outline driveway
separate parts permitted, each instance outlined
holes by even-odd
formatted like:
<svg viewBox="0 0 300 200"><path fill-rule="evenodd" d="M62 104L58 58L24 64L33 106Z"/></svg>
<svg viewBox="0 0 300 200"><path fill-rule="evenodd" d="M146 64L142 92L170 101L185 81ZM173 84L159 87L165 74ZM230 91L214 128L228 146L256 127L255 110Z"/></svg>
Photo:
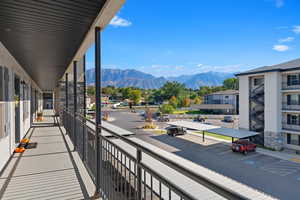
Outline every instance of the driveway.
<svg viewBox="0 0 300 200"><path fill-rule="evenodd" d="M210 139L206 139L205 143L202 142L202 138L191 134L175 137L171 137L165 134L157 134L150 132L148 132L135 128L144 124L140 117L137 113L115 112L110 114L116 119L113 123L116 125L128 130L136 133L135 137L139 138L161 148L191 161L205 167L264 192L280 199L294 200L298 200L300 195L300 163L296 163L269 156L258 153L250 153L246 156L242 154L231 152L230 148L228 144ZM159 126L167 126L163 123L158 123Z"/></svg>

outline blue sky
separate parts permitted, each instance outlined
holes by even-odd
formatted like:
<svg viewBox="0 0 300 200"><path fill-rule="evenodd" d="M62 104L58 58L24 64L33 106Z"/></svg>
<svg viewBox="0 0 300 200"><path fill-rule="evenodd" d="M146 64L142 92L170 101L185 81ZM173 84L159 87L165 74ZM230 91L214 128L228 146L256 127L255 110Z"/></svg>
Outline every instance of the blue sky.
<svg viewBox="0 0 300 200"><path fill-rule="evenodd" d="M102 34L102 65L106 68L135 69L158 76L176 76L184 74L193 74L210 71L227 72L238 72L257 67L274 64L294 59L300 58L300 0L190 0L186 1L172 0L154 0L150 1L138 0L128 0L124 6ZM93 60L93 45L87 53L87 68L94 67Z"/></svg>

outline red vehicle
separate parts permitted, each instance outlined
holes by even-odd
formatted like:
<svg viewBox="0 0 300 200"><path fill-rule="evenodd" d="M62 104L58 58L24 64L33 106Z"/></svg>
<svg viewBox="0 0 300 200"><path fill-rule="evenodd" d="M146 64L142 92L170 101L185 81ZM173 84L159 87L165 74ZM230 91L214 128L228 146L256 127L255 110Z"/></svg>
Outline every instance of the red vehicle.
<svg viewBox="0 0 300 200"><path fill-rule="evenodd" d="M237 140L232 143L232 147L231 148L233 152L238 152L242 153L246 155L249 152L254 152L256 151L256 147L257 145L247 140Z"/></svg>

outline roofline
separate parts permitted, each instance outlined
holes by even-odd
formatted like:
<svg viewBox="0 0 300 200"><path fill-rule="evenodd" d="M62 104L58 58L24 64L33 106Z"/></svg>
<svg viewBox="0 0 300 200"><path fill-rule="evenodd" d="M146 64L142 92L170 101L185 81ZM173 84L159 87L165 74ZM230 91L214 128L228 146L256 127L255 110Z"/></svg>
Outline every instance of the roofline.
<svg viewBox="0 0 300 200"><path fill-rule="evenodd" d="M95 28L100 26L101 30L101 31L105 28L120 9L126 1L127 0L106 0L106 1L99 13L90 27L81 44L79 48L76 52L73 58L67 68L64 74L68 72L72 71L73 63L74 60L80 60L84 55L90 46L94 43L95 39ZM63 75L64 76L60 78L62 78L65 76Z"/></svg>
<svg viewBox="0 0 300 200"><path fill-rule="evenodd" d="M300 67L295 67L293 68L286 69L282 69L278 68L280 69L275 69L265 70L253 72L247 72L235 74L235 76L239 76L248 75L257 74L271 72L282 72L287 71L300 70Z"/></svg>

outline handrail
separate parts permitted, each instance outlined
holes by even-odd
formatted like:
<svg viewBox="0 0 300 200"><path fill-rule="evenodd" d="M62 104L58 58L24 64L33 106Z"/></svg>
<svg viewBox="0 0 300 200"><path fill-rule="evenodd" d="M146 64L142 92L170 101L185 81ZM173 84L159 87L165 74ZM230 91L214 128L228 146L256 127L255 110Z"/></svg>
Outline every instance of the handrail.
<svg viewBox="0 0 300 200"><path fill-rule="evenodd" d="M165 157L163 157L155 152L127 138L118 134L113 131L102 126L100 127L117 138L135 147L136 149L149 155L171 168L174 169L179 172L193 180L203 185L209 189L213 191L226 198L233 200L243 200L250 199L246 197L228 188L227 188L220 184L215 181L211 180L206 177L194 172L189 170L189 169L184 166L177 163L172 160ZM85 118L84 116L78 113L75 114L78 116L84 118L84 120L88 121L92 123L96 126L95 122ZM73 117L73 113L69 112L70 111L64 110L67 112ZM100 137L105 137L101 135L100 135Z"/></svg>

